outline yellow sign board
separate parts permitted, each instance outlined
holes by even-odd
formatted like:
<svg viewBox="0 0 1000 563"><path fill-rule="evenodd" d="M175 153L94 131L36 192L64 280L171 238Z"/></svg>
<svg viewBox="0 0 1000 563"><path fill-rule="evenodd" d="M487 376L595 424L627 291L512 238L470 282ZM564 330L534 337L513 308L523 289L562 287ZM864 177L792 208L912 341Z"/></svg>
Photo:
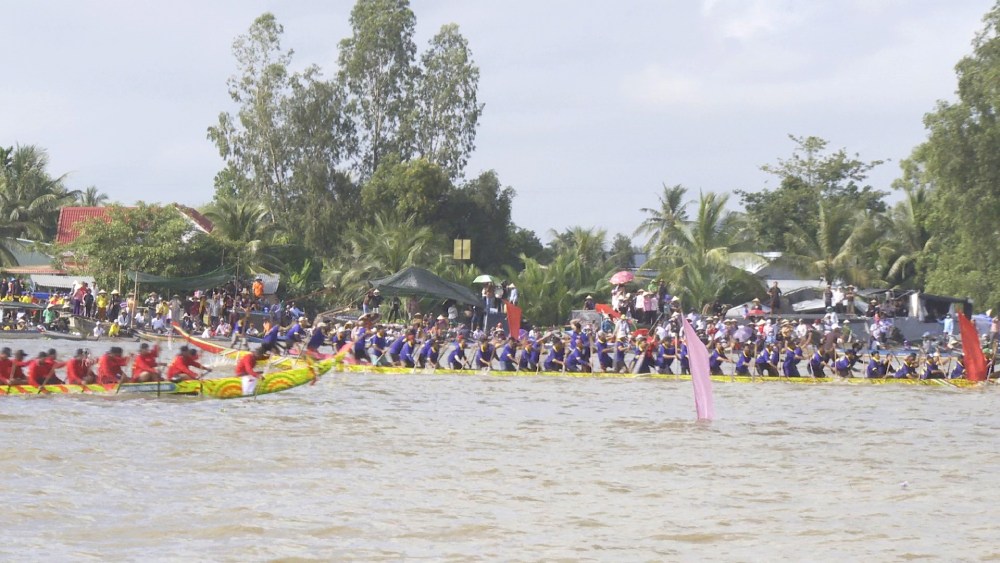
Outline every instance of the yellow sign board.
<svg viewBox="0 0 1000 563"><path fill-rule="evenodd" d="M454 252L453 256L455 260L471 260L471 239L454 239Z"/></svg>

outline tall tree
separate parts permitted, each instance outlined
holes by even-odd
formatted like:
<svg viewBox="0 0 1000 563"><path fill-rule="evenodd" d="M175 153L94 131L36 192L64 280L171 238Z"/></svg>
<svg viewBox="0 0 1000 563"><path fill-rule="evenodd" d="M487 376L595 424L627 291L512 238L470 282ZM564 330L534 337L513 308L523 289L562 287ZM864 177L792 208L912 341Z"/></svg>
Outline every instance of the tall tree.
<svg viewBox="0 0 1000 563"><path fill-rule="evenodd" d="M275 237L280 231L279 224L268 221L269 211L262 201L234 198L223 198L215 201L205 209L204 215L213 222L212 237L216 238L224 251L224 258L230 263L236 263L242 271L259 272L270 272L281 267L282 262L278 257L278 247L275 243Z"/></svg>
<svg viewBox="0 0 1000 563"><path fill-rule="evenodd" d="M658 196L659 206L655 208L643 208L639 210L647 216L635 231L636 236L645 235L649 237L643 249L650 253L659 246L670 244L677 240L684 223L687 219L686 200L687 188L679 184L670 187L664 182L662 194Z"/></svg>
<svg viewBox="0 0 1000 563"><path fill-rule="evenodd" d="M474 147L478 124L484 105L477 101L479 70L473 61L467 40L462 36L456 24L445 24L431 40L429 47L421 57L422 68L416 76L414 92L414 107L406 124L412 130L414 153L445 169L453 180L460 177Z"/></svg>
<svg viewBox="0 0 1000 563"><path fill-rule="evenodd" d="M996 219L1000 214L1000 122L1000 90L997 86L1000 75L1000 1L984 16L984 27L973 42L973 52L960 60L956 66L958 99L951 102L939 101L934 111L925 116L924 123L929 133L927 141L915 149L911 158L924 167L927 181L932 187L929 229L936 240L927 277L927 290L948 295L970 296L982 308L1000 306L1000 287L995 280L995 273L1000 266L1000 247L992 243L1000 234Z"/></svg>
<svg viewBox="0 0 1000 563"><path fill-rule="evenodd" d="M810 236L815 236L818 226L818 201L823 200L833 205L847 204L855 209L881 213L886 210L885 197L887 193L865 183L871 170L882 164L882 160L863 161L858 154L851 155L843 148L829 152L827 141L816 136L802 137L788 135L795 145L791 158L778 160L776 164L762 165L762 170L777 177L780 182L778 189L755 191L736 190L747 215L748 223L758 244L757 250L784 250L784 234L794 226L803 227Z"/></svg>
<svg viewBox="0 0 1000 563"><path fill-rule="evenodd" d="M495 171L489 170L449 191L437 228L448 240L469 239L472 245L472 262L485 272L499 272L502 265L517 263L517 256L522 252L532 253L530 248L523 246L533 244L529 235L519 234L511 218L514 190L509 187L504 187Z"/></svg>
<svg viewBox="0 0 1000 563"><path fill-rule="evenodd" d="M292 146L288 141L287 119L283 102L290 90L288 67L292 59L293 51L281 48L281 37L284 30L272 13L265 13L254 21L247 34L239 36L233 43L233 53L238 63L238 73L227 80L230 98L240 106L236 117L226 112L220 113L217 125L208 128L208 137L215 143L230 170L223 176L228 177L230 191L248 189L248 193L236 192L238 196L262 199L282 211L287 211L288 189L291 173Z"/></svg>
<svg viewBox="0 0 1000 563"><path fill-rule="evenodd" d="M451 187L448 177L441 168L423 159L402 162L394 155L383 160L375 173L361 189L362 208L369 217L382 213L396 213L404 217L412 217L418 226L429 226L438 219L446 202L446 198Z"/></svg>
<svg viewBox="0 0 1000 563"><path fill-rule="evenodd" d="M630 269L635 267L635 262L634 257L636 250L632 243L632 239L626 235L618 232L613 239L609 252L608 265L615 270L621 270Z"/></svg>
<svg viewBox="0 0 1000 563"><path fill-rule="evenodd" d="M416 47L414 43L415 18L407 0L358 0L351 12L350 21L353 35L342 40L340 44L338 80L347 93L346 111L354 121L358 136L360 156L358 168L362 178L367 178L377 169L383 157L394 152L405 159L409 156L405 151L410 141L399 138L404 117L411 111Z"/></svg>

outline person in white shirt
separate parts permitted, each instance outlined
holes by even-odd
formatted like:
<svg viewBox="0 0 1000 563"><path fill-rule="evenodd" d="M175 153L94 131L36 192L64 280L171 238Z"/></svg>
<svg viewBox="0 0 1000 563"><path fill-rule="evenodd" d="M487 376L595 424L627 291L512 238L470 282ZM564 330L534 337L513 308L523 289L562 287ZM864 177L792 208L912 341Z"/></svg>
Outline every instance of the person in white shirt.
<svg viewBox="0 0 1000 563"><path fill-rule="evenodd" d="M519 293L517 288L513 282L508 285L509 299L510 303L517 305L519 297Z"/></svg>

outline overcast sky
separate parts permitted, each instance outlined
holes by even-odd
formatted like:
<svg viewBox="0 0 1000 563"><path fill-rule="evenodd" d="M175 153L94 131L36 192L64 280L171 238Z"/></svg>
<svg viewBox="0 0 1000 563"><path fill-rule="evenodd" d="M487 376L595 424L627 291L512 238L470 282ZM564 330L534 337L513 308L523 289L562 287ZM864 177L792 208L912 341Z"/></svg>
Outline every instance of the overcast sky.
<svg viewBox="0 0 1000 563"><path fill-rule="evenodd" d="M468 176L494 168L503 183L517 189L513 220L546 238L548 230L582 224L630 234L643 217L638 208L655 205L663 183L681 183L694 190L725 192L775 186L759 166L789 156L793 147L786 134L817 135L866 159L892 159L872 174L874 186L887 189L898 172L898 162L926 137L921 118L940 99L954 99L954 64L965 54L993 0L739 0L587 2L569 0L481 2L462 0L413 0L419 49L445 23L458 23L481 70L479 97L486 106ZM336 73L337 43L347 35L352 1L130 1L66 2L6 2L0 20L5 48L0 96L0 145L36 144L50 151L52 173L68 173L71 189L94 185L117 201L175 201L198 206L212 199L214 175L224 164L205 133L221 111L233 111L224 82L236 71L230 44L263 12L272 11L285 28L284 46L295 49L295 67L318 64L329 77Z"/></svg>

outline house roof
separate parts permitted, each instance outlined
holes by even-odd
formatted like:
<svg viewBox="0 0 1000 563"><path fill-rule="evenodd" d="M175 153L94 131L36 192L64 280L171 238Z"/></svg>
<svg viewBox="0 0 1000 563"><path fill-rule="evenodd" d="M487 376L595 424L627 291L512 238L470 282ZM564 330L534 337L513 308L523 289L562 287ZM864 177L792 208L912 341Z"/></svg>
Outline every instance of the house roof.
<svg viewBox="0 0 1000 563"><path fill-rule="evenodd" d="M56 241L59 244L67 244L73 242L80 234L80 225L84 222L96 218L100 218L106 221L110 221L109 208L103 207L61 207L58 223Z"/></svg>
<svg viewBox="0 0 1000 563"><path fill-rule="evenodd" d="M110 220L109 207L63 207L60 211L56 240L57 244L67 244L73 242L80 234L80 223L95 218L100 218L106 221ZM171 204L176 210L193 224L195 228L205 233L211 233L213 226L212 222L202 214L193 208L178 204ZM125 207L129 209L133 207Z"/></svg>

